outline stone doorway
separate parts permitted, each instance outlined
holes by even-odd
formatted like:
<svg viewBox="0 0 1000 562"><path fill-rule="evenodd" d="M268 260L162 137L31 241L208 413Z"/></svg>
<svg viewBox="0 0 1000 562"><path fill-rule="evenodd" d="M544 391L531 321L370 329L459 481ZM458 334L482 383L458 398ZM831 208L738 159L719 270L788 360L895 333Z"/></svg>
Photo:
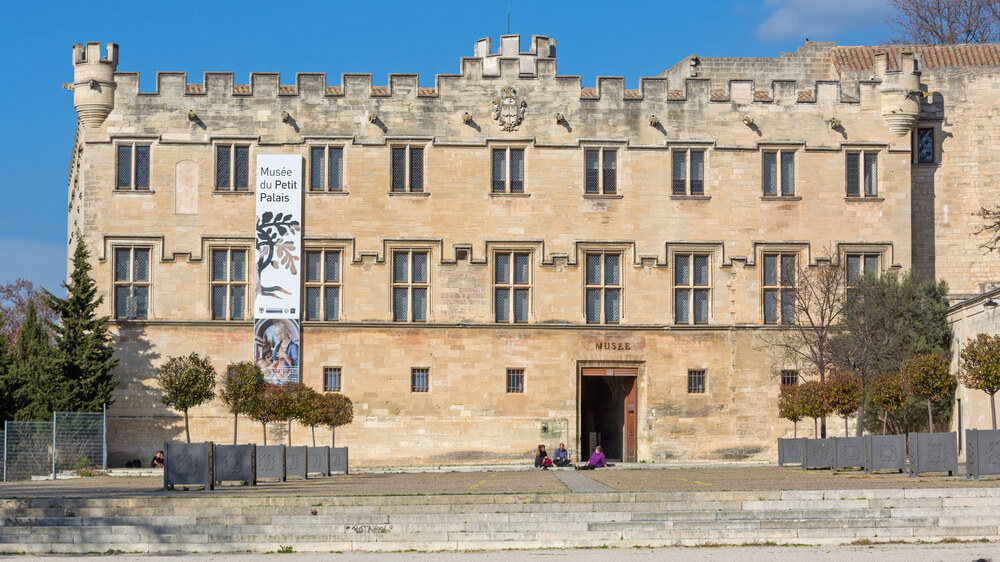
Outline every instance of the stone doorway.
<svg viewBox="0 0 1000 562"><path fill-rule="evenodd" d="M637 434L637 382L638 368L582 368L580 382L580 461L586 461L596 446L600 445L609 461L636 462Z"/></svg>

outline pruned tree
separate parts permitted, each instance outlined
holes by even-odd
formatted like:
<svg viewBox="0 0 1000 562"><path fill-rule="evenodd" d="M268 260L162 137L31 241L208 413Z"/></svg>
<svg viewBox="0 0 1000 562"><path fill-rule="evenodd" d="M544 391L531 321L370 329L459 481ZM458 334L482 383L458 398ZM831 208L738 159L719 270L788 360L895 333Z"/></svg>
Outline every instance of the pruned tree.
<svg viewBox="0 0 1000 562"><path fill-rule="evenodd" d="M797 260L794 297L793 302L795 323L776 330L763 333L760 337L764 348L770 352L774 377L780 377L781 371L794 367L802 375L816 376L822 382L832 367L832 345L841 330L840 325L843 310L846 287L846 275L839 262L832 259L833 251L828 249L815 266L810 266L802 260ZM821 435L826 436L825 419L821 428Z"/></svg>
<svg viewBox="0 0 1000 562"><path fill-rule="evenodd" d="M933 424L932 403L947 399L951 396L955 385L955 379L949 371L948 361L946 357L939 354L916 354L902 364L901 373L903 379L910 394L927 401L927 407L929 430L933 434Z"/></svg>
<svg viewBox="0 0 1000 562"><path fill-rule="evenodd" d="M14 281L0 284L0 331L4 334L9 346L13 346L16 342L18 332L27 315L29 303L33 304L36 315L40 320L44 330L51 342L52 336L51 327L58 319L58 314L49 307L45 290L22 278L18 278Z"/></svg>
<svg viewBox="0 0 1000 562"><path fill-rule="evenodd" d="M793 422L793 437L797 439L797 422L801 420L802 416L798 398L799 384L786 384L781 386L779 393L778 404L778 412L780 417Z"/></svg>
<svg viewBox="0 0 1000 562"><path fill-rule="evenodd" d="M831 372L825 383L827 400L830 410L843 417L845 424L845 437L848 436L848 418L856 413L863 398L863 387L858 377L847 371L838 370Z"/></svg>
<svg viewBox="0 0 1000 562"><path fill-rule="evenodd" d="M229 366L226 375L222 380L222 387L220 393L220 398L234 416L234 445L237 444L237 432L239 415L247 415L251 413L264 391L264 382L263 375L260 369L254 362L244 361Z"/></svg>
<svg viewBox="0 0 1000 562"><path fill-rule="evenodd" d="M989 395L992 418L992 429L997 430L997 423L995 401L995 395L1000 388L1000 336L996 335L978 334L976 338L969 341L963 348L960 354L960 380L967 387L983 391Z"/></svg>
<svg viewBox="0 0 1000 562"><path fill-rule="evenodd" d="M285 411L287 400L284 386L265 382L263 391L258 400L254 401L248 414L250 418L262 424L264 445L267 446L267 425L281 420L285 419Z"/></svg>
<svg viewBox="0 0 1000 562"><path fill-rule="evenodd" d="M283 386L283 400L280 401L280 412L284 415L281 419L287 423L288 445L292 446L291 428L293 420L300 419L306 416L313 400L313 396L317 391L301 383L288 383Z"/></svg>
<svg viewBox="0 0 1000 562"><path fill-rule="evenodd" d="M164 405L174 409L183 411L184 416L186 440L190 444L190 438L188 414L188 409L207 402L215 398L216 373L209 357L201 357L196 352L189 355L171 357L159 368L156 378L162 392L161 401Z"/></svg>
<svg viewBox="0 0 1000 562"><path fill-rule="evenodd" d="M801 383L797 392L797 399L800 413L804 417L809 417L814 419L814 437L818 436L818 420L828 415L831 411L827 397L826 387L825 383L814 380Z"/></svg>
<svg viewBox="0 0 1000 562"><path fill-rule="evenodd" d="M881 374L874 378L869 394L873 405L882 410L882 435L887 434L887 424L889 415L899 410L905 405L907 396L903 380L898 372L893 371Z"/></svg>
<svg viewBox="0 0 1000 562"><path fill-rule="evenodd" d="M887 42L907 44L938 44L987 43L1000 41L1000 2L993 0L889 0L890 11L886 17L886 21L895 34Z"/></svg>
<svg viewBox="0 0 1000 562"><path fill-rule="evenodd" d="M353 405L351 400L347 396L337 393L332 393L324 396L326 403L326 409L330 412L330 416L324 424L331 428L331 446L335 447L336 438L335 435L336 428L353 422Z"/></svg>
<svg viewBox="0 0 1000 562"><path fill-rule="evenodd" d="M59 298L46 291L47 306L58 315L58 321L50 325L54 337L56 354L59 362L59 373L56 390L59 394L54 406L60 411L97 412L105 405L113 402L112 394L119 382L112 372L120 361L114 357L113 341L108 328L109 317L96 315L104 297L97 295L97 285L90 273L89 253L79 236L73 258L73 269L68 283L62 284L66 291L66 298Z"/></svg>

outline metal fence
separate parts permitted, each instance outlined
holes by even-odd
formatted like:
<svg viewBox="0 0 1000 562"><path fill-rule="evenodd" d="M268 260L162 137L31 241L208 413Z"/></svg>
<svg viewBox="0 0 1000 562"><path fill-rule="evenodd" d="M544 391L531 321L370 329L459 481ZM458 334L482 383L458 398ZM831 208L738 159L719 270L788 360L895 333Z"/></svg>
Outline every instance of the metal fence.
<svg viewBox="0 0 1000 562"><path fill-rule="evenodd" d="M54 412L52 421L37 422L4 421L3 449L2 456L4 481L30 480L32 476L48 476L54 478L59 472L87 470L97 472L106 470L106 440L107 434L105 413Z"/></svg>

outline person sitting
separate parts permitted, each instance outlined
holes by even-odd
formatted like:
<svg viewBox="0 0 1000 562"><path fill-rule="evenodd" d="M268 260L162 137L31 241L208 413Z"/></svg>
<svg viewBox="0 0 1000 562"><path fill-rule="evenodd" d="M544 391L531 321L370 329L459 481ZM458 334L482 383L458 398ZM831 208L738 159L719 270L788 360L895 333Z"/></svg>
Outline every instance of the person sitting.
<svg viewBox="0 0 1000 562"><path fill-rule="evenodd" d="M545 444L539 444L536 454L534 462L534 466L538 468L546 469L553 464L548 457L545 448Z"/></svg>
<svg viewBox="0 0 1000 562"><path fill-rule="evenodd" d="M150 466L153 468L160 468L164 467L164 462L165 460L163 450L157 452L151 461Z"/></svg>
<svg viewBox="0 0 1000 562"><path fill-rule="evenodd" d="M600 446L596 447L594 452L591 456L586 465L574 467L578 470L591 470L607 466L605 457Z"/></svg>
<svg viewBox="0 0 1000 562"><path fill-rule="evenodd" d="M570 465L568 458L568 452L565 448L564 443L560 443L558 448L554 455L553 464L558 467L565 467Z"/></svg>

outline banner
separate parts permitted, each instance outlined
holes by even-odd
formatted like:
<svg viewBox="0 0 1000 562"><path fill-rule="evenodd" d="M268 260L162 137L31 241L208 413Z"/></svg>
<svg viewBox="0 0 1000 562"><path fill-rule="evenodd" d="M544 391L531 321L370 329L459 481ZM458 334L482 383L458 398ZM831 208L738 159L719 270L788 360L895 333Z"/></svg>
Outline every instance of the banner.
<svg viewBox="0 0 1000 562"><path fill-rule="evenodd" d="M262 370L267 381L280 384L299 381L299 346L301 235L302 197L302 158L298 155L276 154L259 154L257 158L256 168L255 283L254 308L255 328L254 332L255 360Z"/></svg>

